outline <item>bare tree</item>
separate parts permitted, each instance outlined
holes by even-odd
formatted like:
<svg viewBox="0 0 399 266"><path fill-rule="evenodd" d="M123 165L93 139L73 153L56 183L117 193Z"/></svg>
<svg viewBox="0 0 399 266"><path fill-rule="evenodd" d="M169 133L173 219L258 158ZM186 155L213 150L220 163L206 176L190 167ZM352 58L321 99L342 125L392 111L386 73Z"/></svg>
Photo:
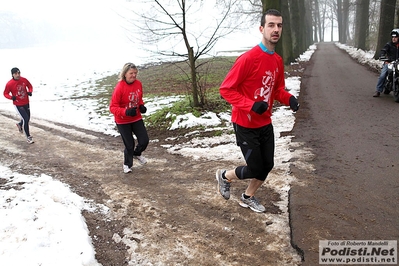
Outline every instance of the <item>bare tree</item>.
<svg viewBox="0 0 399 266"><path fill-rule="evenodd" d="M193 103L193 107L198 107L204 104L203 99L199 94L199 68L201 65L198 60L199 58L210 54L218 41L247 24L244 15L246 9L239 0L190 1L182 0L150 0L152 1L144 0L138 4L141 10L146 10L141 13L134 12L139 19L130 19L132 25L139 31L133 36L141 36L141 40L148 50L164 58L180 58L188 63L190 71L189 73L185 73L191 85L191 92Z"/></svg>
<svg viewBox="0 0 399 266"><path fill-rule="evenodd" d="M312 7L313 27L314 30L313 35L313 41L316 42L323 41L322 34L321 15L319 7L319 1L317 0L312 0L311 3Z"/></svg>
<svg viewBox="0 0 399 266"><path fill-rule="evenodd" d="M324 42L324 39L326 28L329 24L328 22L329 16L332 12L331 11L327 1L323 0L320 0L319 2L320 18L321 32L320 41Z"/></svg>
<svg viewBox="0 0 399 266"><path fill-rule="evenodd" d="M375 50L377 45L378 33L379 22L380 10L380 0L371 0L370 3L370 9L369 14L370 12L369 23L369 37L368 35L369 49L371 50Z"/></svg>

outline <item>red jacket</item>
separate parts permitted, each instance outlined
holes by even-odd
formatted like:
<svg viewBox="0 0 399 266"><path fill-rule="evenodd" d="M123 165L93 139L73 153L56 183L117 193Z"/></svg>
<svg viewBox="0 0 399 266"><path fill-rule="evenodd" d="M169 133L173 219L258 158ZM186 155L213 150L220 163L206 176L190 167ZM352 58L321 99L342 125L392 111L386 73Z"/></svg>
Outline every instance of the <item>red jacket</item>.
<svg viewBox="0 0 399 266"><path fill-rule="evenodd" d="M114 116L115 122L118 124L126 124L135 122L143 118L139 110L139 106L144 104L142 97L143 97L142 84L139 80L135 80L133 83L129 84L125 81L121 79L116 85L114 89L110 103L109 110ZM125 113L126 109L133 107L137 107L136 111L137 115L132 117L133 116L126 116Z"/></svg>
<svg viewBox="0 0 399 266"><path fill-rule="evenodd" d="M12 79L8 81L5 87L4 93L3 93L6 98L11 100L13 95L17 99L12 103L17 106L21 106L29 104L29 98L27 93L29 92L33 92L33 88L31 84L26 78L22 77L21 76L18 80Z"/></svg>
<svg viewBox="0 0 399 266"><path fill-rule="evenodd" d="M293 95L285 90L285 85L284 68L282 58L276 53L271 54L263 51L261 47L258 45L250 50L239 56L224 80L220 87L220 93L223 98L232 105L232 114L231 121L241 126L248 128L257 128L265 126L271 123L272 108L275 99L285 105L289 105L289 98ZM257 101L264 101L268 103L269 107L267 111L260 115L251 110L252 106Z"/></svg>

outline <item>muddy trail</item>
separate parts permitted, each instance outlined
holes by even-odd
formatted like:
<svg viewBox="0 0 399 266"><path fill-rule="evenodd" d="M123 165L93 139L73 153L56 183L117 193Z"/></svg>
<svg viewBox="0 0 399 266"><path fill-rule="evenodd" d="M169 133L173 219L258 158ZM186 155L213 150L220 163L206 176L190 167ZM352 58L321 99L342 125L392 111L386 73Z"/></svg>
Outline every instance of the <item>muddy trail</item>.
<svg viewBox="0 0 399 266"><path fill-rule="evenodd" d="M172 133L149 131L151 142L145 154L149 162L143 166L135 161L132 174L124 174L122 170L123 145L119 137L113 137L75 127L34 118L34 113L30 124L35 143L30 145L26 143L24 136L18 132L15 125L17 118L14 114L0 112L0 157L1 163L16 172L30 175L39 174L46 174L66 184L77 194L109 209L108 212L99 211L83 213L89 229L98 262L104 265L280 265L299 265L300 257L289 243L289 228L285 227L285 233L277 232L275 227L282 227L271 217L280 216L284 220L288 215L284 207L279 207L280 195L270 187L262 186L257 194L267 210L264 214L255 213L238 205L239 194L246 188L246 182L237 182L232 189L232 198L226 202L216 191L215 171L219 168L233 168L238 162L231 162L212 160L212 156L207 160L198 160L168 153L161 145L170 143L165 140ZM274 174L284 174L275 169Z"/></svg>

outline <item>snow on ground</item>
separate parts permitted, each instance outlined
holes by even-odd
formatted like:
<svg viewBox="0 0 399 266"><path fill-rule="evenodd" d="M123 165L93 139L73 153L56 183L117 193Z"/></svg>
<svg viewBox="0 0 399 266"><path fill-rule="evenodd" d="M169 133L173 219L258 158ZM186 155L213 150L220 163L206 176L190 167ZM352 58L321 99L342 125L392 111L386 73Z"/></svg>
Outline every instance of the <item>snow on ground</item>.
<svg viewBox="0 0 399 266"><path fill-rule="evenodd" d="M82 209L93 211L93 204L75 194L64 184L45 174L30 176L12 172L4 166L0 166L0 179L8 180L6 184L0 184L0 215L1 219L0 228L0 260L2 265L56 265L83 265L92 266L99 265L94 256L94 251L85 221L81 214ZM108 210L103 206L104 211Z"/></svg>
<svg viewBox="0 0 399 266"><path fill-rule="evenodd" d="M1 220L0 229L0 260L2 265L54 265L54 260L59 265L99 265L94 256L95 252L81 211L97 209L106 212L106 207L96 205L88 199L82 198L71 191L68 186L46 175L40 173L29 176L12 172L6 167L0 165L0 214ZM65 77L65 84L53 83L49 78L49 82L33 83L36 89L31 103L32 119L39 118L51 120L114 135L112 116L106 117L96 114L96 102L88 100L69 99L72 93L66 88L73 88L76 95L79 91L73 78L68 84ZM277 107L273 115L273 122L276 138L276 166L265 185L274 189L281 195L282 201L276 203L286 215L271 215L270 219L274 221L272 225L267 227L270 233L281 235L285 248L289 249L288 202L288 191L294 178L289 173L289 161L291 157L289 149L291 136L281 137L279 133L292 130L295 120L294 113L287 107ZM207 158L211 153L216 159L234 161L238 163L243 162L241 154L235 143L234 135L227 133L219 137L194 139L177 147L172 145L164 146L170 153L177 153L194 158ZM190 114L177 117L170 130L182 127L189 128L198 125L210 126L206 130L216 130L231 128L229 114L219 114L207 113L198 118ZM179 97L146 99L149 116L157 109L176 101ZM345 50L353 56L373 65L378 65L378 61L372 59L371 52L366 53L337 43L340 48ZM298 77L286 78L287 89L294 95L299 95L300 81ZM1 97L0 110L15 113L10 102ZM297 61L308 61L317 46L313 45ZM20 72L32 73L36 70L24 68ZM58 84L57 90L60 94L54 92L54 84ZM271 250L278 246L269 246ZM50 78L52 73L45 73ZM94 77L86 76L86 80Z"/></svg>

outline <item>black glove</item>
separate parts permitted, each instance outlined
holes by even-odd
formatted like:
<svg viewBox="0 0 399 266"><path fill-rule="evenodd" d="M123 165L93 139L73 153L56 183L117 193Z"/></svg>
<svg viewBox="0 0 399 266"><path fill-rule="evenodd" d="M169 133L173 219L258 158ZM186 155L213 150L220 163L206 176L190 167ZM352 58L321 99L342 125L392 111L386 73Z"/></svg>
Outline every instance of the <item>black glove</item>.
<svg viewBox="0 0 399 266"><path fill-rule="evenodd" d="M12 96L11 98L13 102L14 101L16 100L16 96Z"/></svg>
<svg viewBox="0 0 399 266"><path fill-rule="evenodd" d="M261 115L262 114L266 111L267 111L268 107L268 103L264 102L265 101L261 101L259 102L255 102L252 107L251 110Z"/></svg>
<svg viewBox="0 0 399 266"><path fill-rule="evenodd" d="M127 116L136 116L137 112L137 107L132 108L126 109L125 113L126 115Z"/></svg>
<svg viewBox="0 0 399 266"><path fill-rule="evenodd" d="M139 107L140 113L146 113L147 109L144 105L140 105Z"/></svg>
<svg viewBox="0 0 399 266"><path fill-rule="evenodd" d="M299 104L295 96L291 96L289 100L289 104L291 109L292 109L292 111L296 112L299 108Z"/></svg>
<svg viewBox="0 0 399 266"><path fill-rule="evenodd" d="M30 92L26 93L30 96L32 96L32 92Z"/></svg>

